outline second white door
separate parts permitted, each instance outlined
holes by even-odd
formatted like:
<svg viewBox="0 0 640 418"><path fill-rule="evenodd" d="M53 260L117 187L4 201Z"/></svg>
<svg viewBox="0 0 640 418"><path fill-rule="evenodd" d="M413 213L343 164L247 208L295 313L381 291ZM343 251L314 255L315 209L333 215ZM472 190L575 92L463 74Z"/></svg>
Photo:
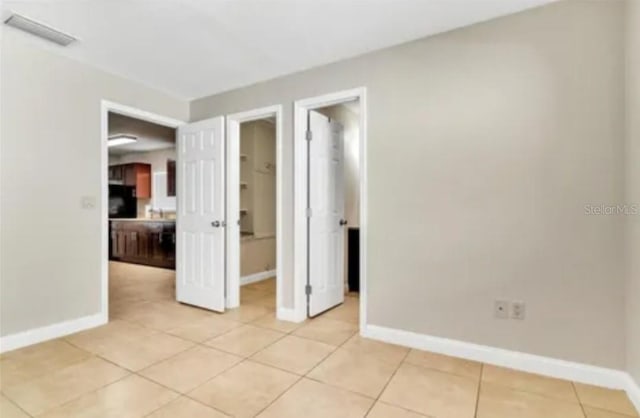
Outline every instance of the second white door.
<svg viewBox="0 0 640 418"><path fill-rule="evenodd" d="M178 130L177 147L177 191L178 203L177 218L176 299L181 302L220 312L224 312L225 304L225 163L224 117L219 117L195 123L181 126Z"/></svg>
<svg viewBox="0 0 640 418"><path fill-rule="evenodd" d="M309 111L308 128L311 133L309 144L309 160L308 207L310 208L308 228L309 297L308 314L314 316L342 303L344 299L344 229L346 225L344 195L344 160L343 129L342 125L315 111Z"/></svg>

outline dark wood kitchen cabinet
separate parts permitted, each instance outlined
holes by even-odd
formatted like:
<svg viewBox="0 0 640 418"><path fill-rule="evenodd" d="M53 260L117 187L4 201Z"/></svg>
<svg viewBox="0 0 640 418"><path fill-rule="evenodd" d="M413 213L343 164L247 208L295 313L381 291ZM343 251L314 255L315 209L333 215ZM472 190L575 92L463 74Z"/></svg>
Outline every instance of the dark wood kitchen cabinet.
<svg viewBox="0 0 640 418"><path fill-rule="evenodd" d="M141 198L151 198L151 182L152 172L150 164L142 163L128 163L130 164L111 165L108 170L110 182L116 182L124 185L136 187L136 197Z"/></svg>
<svg viewBox="0 0 640 418"><path fill-rule="evenodd" d="M176 161L171 159L167 160L167 196L171 197L176 196Z"/></svg>
<svg viewBox="0 0 640 418"><path fill-rule="evenodd" d="M108 167L108 178L110 182L122 182L124 179L124 174L123 165L113 165Z"/></svg>
<svg viewBox="0 0 640 418"><path fill-rule="evenodd" d="M175 269L175 222L143 221L125 221L111 220L110 225L110 260L134 263L166 268Z"/></svg>

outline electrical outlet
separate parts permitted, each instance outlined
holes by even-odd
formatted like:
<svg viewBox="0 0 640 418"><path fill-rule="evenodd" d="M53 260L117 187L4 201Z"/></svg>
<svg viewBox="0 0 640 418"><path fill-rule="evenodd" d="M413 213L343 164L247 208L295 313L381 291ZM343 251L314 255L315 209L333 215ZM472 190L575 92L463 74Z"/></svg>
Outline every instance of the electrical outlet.
<svg viewBox="0 0 640 418"><path fill-rule="evenodd" d="M525 319L526 311L526 306L525 302L521 301L514 301L511 305L511 318L514 319L519 320L523 320Z"/></svg>
<svg viewBox="0 0 640 418"><path fill-rule="evenodd" d="M502 319L508 319L509 317L509 302L507 301L501 300L497 300L494 304L494 314L495 318Z"/></svg>

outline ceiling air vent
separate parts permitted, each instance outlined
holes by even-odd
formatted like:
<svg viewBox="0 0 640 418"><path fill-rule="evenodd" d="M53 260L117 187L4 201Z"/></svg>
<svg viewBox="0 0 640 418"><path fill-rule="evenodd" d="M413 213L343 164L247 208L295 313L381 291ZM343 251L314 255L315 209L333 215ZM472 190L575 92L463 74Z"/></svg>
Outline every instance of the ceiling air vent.
<svg viewBox="0 0 640 418"><path fill-rule="evenodd" d="M59 31L53 28L25 17L18 14L13 14L3 22L8 25L57 44L62 46L66 46L75 41L76 38L68 34Z"/></svg>

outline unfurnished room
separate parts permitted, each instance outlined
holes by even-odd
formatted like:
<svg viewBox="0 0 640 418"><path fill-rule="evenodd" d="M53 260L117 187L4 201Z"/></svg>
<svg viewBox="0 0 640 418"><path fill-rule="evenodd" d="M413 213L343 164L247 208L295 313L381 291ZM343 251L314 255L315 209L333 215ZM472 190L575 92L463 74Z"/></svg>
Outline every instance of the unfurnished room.
<svg viewBox="0 0 640 418"><path fill-rule="evenodd" d="M35 0L0 0L0 417L196 418L640 418L640 0Z"/></svg>

